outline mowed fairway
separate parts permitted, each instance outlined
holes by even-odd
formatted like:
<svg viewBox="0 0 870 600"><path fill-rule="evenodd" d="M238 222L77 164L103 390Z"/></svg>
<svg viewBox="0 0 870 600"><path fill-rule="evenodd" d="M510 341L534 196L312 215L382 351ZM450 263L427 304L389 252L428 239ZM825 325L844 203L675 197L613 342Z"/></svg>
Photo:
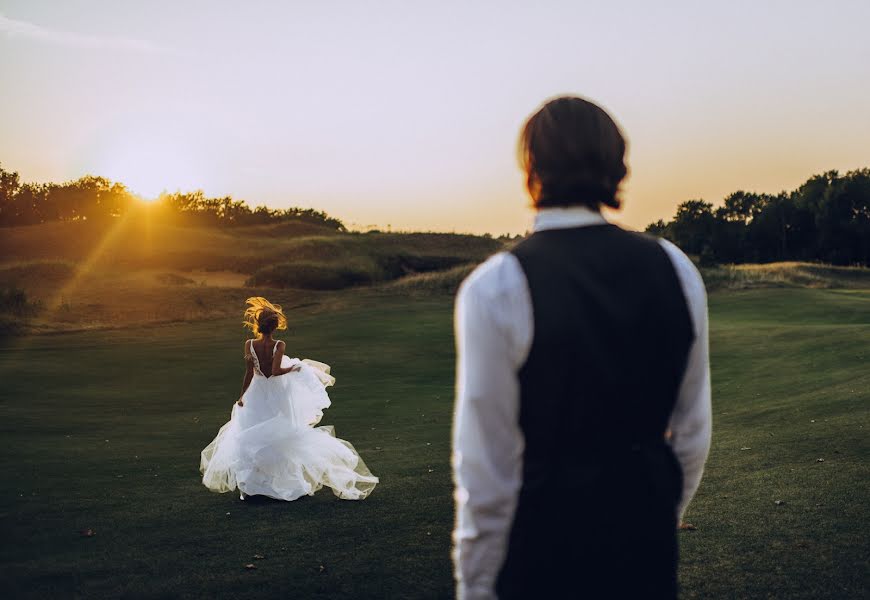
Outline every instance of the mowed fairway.
<svg viewBox="0 0 870 600"><path fill-rule="evenodd" d="M452 302L448 297L403 298L349 293L344 308L332 314L305 307L292 314L287 353L328 362L338 380L323 424L335 425L337 435L352 442L382 483L365 502L340 501L327 490L295 502L239 501L238 496L210 494L199 482L199 453L226 420L241 384L243 331L236 320L45 336L13 341L0 348L0 419L3 445L0 455L0 516L3 524L1 587L9 597L445 598L451 596L450 535L453 518L449 459L453 377ZM715 436L706 476L687 517L699 529L681 534L683 596L689 598L855 598L867 595L870 443L870 293L866 290L765 289L711 295Z"/></svg>

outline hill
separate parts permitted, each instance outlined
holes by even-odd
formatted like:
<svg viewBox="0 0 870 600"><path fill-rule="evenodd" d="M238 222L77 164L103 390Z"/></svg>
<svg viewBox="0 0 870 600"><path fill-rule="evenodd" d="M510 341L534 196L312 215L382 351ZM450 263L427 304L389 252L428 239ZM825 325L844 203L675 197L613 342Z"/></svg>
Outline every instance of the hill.
<svg viewBox="0 0 870 600"><path fill-rule="evenodd" d="M113 327L162 322L205 320L238 315L247 296L262 295L277 299L289 308L315 305L326 311L344 305L361 294L413 296L454 293L464 277L486 257L509 246L510 241L481 236L434 233L347 232L313 223L291 221L264 225L226 227L181 225L143 218L122 218L111 226L85 222L55 222L2 229L0 237L0 331L7 335L27 329L40 332ZM870 288L870 269L797 262L727 265L701 268L710 292L763 287Z"/></svg>
<svg viewBox="0 0 870 600"><path fill-rule="evenodd" d="M489 237L438 233L344 232L303 222L294 222L225 228L210 226L184 226L141 218L124 218L109 226L85 222L57 222L1 229L0 242L0 289L6 290L0 298L0 314L5 314L5 330L19 330L24 319L37 331L119 326L156 322L201 320L239 313L245 297L252 295L280 296L289 306L339 300L332 292L346 288L368 288L433 271L437 272L474 265L502 247L502 243Z"/></svg>
<svg viewBox="0 0 870 600"><path fill-rule="evenodd" d="M835 266L818 263L798 262L776 262L778 263L757 264L723 265L701 269L708 291L724 289L739 289L779 287L831 288L861 289L870 287L870 268Z"/></svg>

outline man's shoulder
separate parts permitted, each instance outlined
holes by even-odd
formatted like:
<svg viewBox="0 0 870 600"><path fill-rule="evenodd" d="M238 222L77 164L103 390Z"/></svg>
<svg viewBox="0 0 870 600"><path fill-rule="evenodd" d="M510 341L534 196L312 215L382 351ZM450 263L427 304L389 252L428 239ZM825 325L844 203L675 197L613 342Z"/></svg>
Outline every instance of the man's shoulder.
<svg viewBox="0 0 870 600"><path fill-rule="evenodd" d="M522 270L515 256L510 252L505 251L493 255L474 269L465 279L460 286L458 294L460 298L472 296L488 299L492 299L498 296L514 292L516 288L523 285Z"/></svg>
<svg viewBox="0 0 870 600"><path fill-rule="evenodd" d="M673 265L676 272L685 289L697 292L703 292L705 286L700 272L694 263L678 246L666 239L662 238L654 238L665 252Z"/></svg>

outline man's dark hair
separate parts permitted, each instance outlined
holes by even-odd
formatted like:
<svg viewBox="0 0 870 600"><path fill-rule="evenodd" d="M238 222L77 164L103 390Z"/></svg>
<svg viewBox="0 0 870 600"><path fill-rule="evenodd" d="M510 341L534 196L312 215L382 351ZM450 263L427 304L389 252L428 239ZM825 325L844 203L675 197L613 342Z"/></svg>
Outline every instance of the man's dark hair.
<svg viewBox="0 0 870 600"><path fill-rule="evenodd" d="M518 151L521 163L527 174L527 186L536 208L561 206L584 205L597 211L602 204L618 209L622 201L617 197L620 183L628 172L624 161L626 142L618 126L608 114L596 104L582 98L565 96L550 100L527 120L521 132Z"/></svg>

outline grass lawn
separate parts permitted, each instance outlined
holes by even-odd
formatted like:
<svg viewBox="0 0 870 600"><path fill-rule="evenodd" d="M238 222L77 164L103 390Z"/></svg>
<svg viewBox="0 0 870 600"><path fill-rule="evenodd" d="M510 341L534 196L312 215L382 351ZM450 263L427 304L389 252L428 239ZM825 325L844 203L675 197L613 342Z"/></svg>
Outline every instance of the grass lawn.
<svg viewBox="0 0 870 600"><path fill-rule="evenodd" d="M11 342L0 348L0 519L3 527L0 584L8 597L150 597L442 598L451 596L450 533L453 518L449 461L453 365L451 302L447 297L400 298L361 294L333 314L302 307L292 316L287 353L330 363L338 380L323 424L335 425L337 435L352 442L382 483L364 502L340 501L327 490L291 503L239 501L234 494L211 494L199 483L199 452L227 419L243 375L240 319L32 337ZM864 596L868 587L868 434L870 423L870 294L867 290L764 289L711 295L715 437L706 475L687 517L699 530L681 533L683 596L689 598L843 598Z"/></svg>

